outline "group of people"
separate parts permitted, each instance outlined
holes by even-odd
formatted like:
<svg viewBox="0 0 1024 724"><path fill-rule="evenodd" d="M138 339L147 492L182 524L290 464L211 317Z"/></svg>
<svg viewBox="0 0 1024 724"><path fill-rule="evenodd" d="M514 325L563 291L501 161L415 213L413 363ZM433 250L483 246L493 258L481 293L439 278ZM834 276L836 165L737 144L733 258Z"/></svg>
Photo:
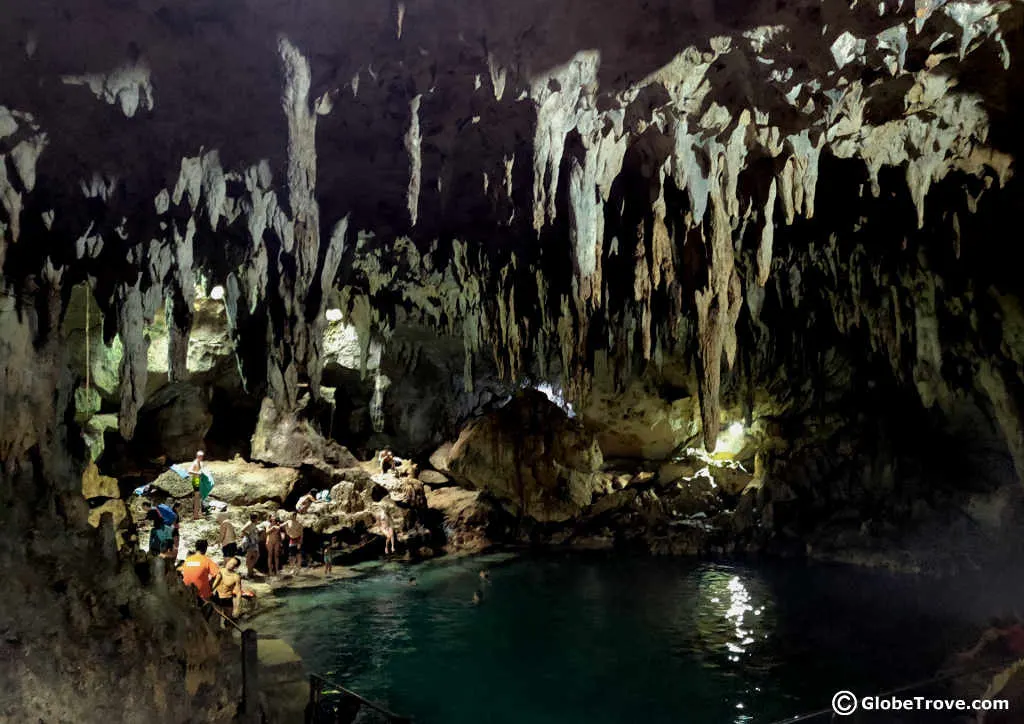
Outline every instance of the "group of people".
<svg viewBox="0 0 1024 724"><path fill-rule="evenodd" d="M253 579L257 574L257 565L264 559L266 574L272 576L282 573L285 565L291 564L297 572L303 565L304 526L298 516L308 512L315 502L330 502L330 492L313 489L298 500L294 512L274 511L268 513L252 512L239 530L225 511L218 515L218 541L224 560L219 566L209 555L210 544L206 539L199 540L179 567L184 583L195 588L199 598L216 606L227 616L238 616L243 596L241 568L244 561L246 577ZM181 511L179 504L154 504L144 501L145 520L152 524L148 547L150 554L168 557L177 557ZM203 499L202 478L206 473L203 452L199 451L187 471L192 490L192 518L201 520ZM388 510L382 506L376 513L377 522L384 539L384 554L393 554L396 550L396 530ZM337 535L323 539L321 549L325 575L331 572L333 554L340 548ZM380 452L379 461L382 472L397 472L399 461L389 449Z"/></svg>
<svg viewBox="0 0 1024 724"><path fill-rule="evenodd" d="M237 556L226 557L223 568L208 556L208 543L204 538L196 542L196 551L187 557L182 564L181 569L182 580L188 586L194 587L198 596L202 601L212 603L226 616L237 618L240 614L243 595L242 579L238 571L241 562Z"/></svg>
<svg viewBox="0 0 1024 724"><path fill-rule="evenodd" d="M293 561L297 569L302 566L304 528L295 511L286 519L282 521L278 514L271 514L261 522L259 513L250 513L249 521L237 532L227 513L219 514L219 543L225 556L244 556L248 577L254 577L263 549L266 553L266 570L269 575L276 575L282 572L282 561Z"/></svg>

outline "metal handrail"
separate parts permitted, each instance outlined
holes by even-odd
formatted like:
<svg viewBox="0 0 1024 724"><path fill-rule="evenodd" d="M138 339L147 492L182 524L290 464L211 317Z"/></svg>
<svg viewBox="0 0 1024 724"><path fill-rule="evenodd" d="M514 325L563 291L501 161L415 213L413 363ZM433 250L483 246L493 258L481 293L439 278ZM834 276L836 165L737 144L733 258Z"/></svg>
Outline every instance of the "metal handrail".
<svg viewBox="0 0 1024 724"><path fill-rule="evenodd" d="M208 607L233 627L241 634L243 631L242 627L234 620L225 614L215 605L213 601L204 601L203 606Z"/></svg>
<svg viewBox="0 0 1024 724"><path fill-rule="evenodd" d="M384 715L391 721L400 724L410 724L413 720L409 717L400 716L380 705L373 702L350 690L318 674L310 674L311 684L312 688L314 681L319 681L321 684L326 685L349 697L353 698L362 704Z"/></svg>

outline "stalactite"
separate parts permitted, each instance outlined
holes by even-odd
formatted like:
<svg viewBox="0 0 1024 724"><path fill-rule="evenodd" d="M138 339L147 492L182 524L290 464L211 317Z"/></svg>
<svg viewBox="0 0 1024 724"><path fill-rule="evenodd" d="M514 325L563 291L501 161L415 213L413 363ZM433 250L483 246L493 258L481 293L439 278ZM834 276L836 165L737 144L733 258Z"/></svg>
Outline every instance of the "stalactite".
<svg viewBox="0 0 1024 724"><path fill-rule="evenodd" d="M580 51L566 64L534 79L531 86L530 97L538 106L534 145L534 206L533 210L534 228L538 233L545 224L553 222L556 217L556 195L563 149L569 132L577 125L579 112L584 108L592 108L592 101L583 101L594 93L600 54L595 51Z"/></svg>
<svg viewBox="0 0 1024 724"><path fill-rule="evenodd" d="M168 351L168 365L169 379L173 382L186 379L188 375L187 363L189 338L194 314L195 294L195 277L193 269L193 261L195 226L194 219L190 217L183 235L176 226L173 230L173 261L171 267L174 273L166 295L166 322L169 334Z"/></svg>
<svg viewBox="0 0 1024 724"><path fill-rule="evenodd" d="M411 226L415 226L417 221L422 169L420 124L419 119L419 111L421 100L421 95L416 95L409 104L410 114L410 123L404 138L404 145L409 157L409 181L407 195L407 205Z"/></svg>
<svg viewBox="0 0 1024 724"><path fill-rule="evenodd" d="M507 69L499 66L495 58L494 54L489 52L487 55L488 68L495 100L501 102L505 90L507 79Z"/></svg>
<svg viewBox="0 0 1024 724"><path fill-rule="evenodd" d="M145 333L143 299L140 289L141 275L133 285L123 284L117 289L116 300L117 327L122 346L123 352L120 368L120 410L118 420L119 430L124 440L131 440L134 434L138 413L144 402L148 370L147 361L148 339Z"/></svg>
<svg viewBox="0 0 1024 724"><path fill-rule="evenodd" d="M271 344L268 385L278 409L294 410L297 404L298 384L302 375L309 376L317 368L316 345L311 338L312 331L305 306L313 286L320 281L316 277L320 248L320 211L315 197L316 179L316 115L309 98L311 79L308 59L286 38L279 39L279 49L284 75L282 105L288 124L288 199L291 216L292 238L285 234L283 248L294 260L294 269L278 260L279 292L286 321L284 329L268 329ZM311 383L310 392L315 398L319 393L317 386Z"/></svg>
<svg viewBox="0 0 1024 724"><path fill-rule="evenodd" d="M666 288L674 281L674 270L672 256L673 243L665 222L667 211L665 196L666 169L664 165L660 170L659 191L658 196L652 207L653 216L652 235L650 242L652 256L651 267L651 284L653 290L662 287L663 281Z"/></svg>
<svg viewBox="0 0 1024 724"><path fill-rule="evenodd" d="M770 274L774 233L774 210L776 199L776 180L772 178L769 188L768 197L765 203L763 213L763 225L761 238L757 253L757 266L758 270L757 281L760 286L764 286Z"/></svg>
<svg viewBox="0 0 1024 724"><path fill-rule="evenodd" d="M134 117L138 110L152 111L155 105L153 85L151 81L151 70L147 63L142 59L126 64L108 73L93 73L75 76L62 76L61 81L67 85L86 85L96 98L102 100L111 105L118 104L124 115L129 118Z"/></svg>
<svg viewBox="0 0 1024 724"><path fill-rule="evenodd" d="M811 141L809 134L806 130L787 138L787 144L791 153L778 177L779 187L778 192L782 201L787 225L792 224L797 213L801 213L807 218L813 218L815 193L817 181L820 153L824 143L824 137L819 135L816 141Z"/></svg>

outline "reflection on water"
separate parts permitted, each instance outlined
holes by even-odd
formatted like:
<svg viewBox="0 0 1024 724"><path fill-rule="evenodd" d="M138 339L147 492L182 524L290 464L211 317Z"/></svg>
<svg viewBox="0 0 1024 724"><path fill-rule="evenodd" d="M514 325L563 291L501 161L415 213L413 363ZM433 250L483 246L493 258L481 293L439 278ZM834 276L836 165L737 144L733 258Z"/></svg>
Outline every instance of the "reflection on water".
<svg viewBox="0 0 1024 724"><path fill-rule="evenodd" d="M411 569L384 566L371 576L322 589L288 594L285 606L257 620L258 629L291 640L310 668L425 724L458 724L485 721L501 724L609 724L621 722L767 722L826 705L836 689L877 690L933 673L950 645L941 640L959 614L948 585L937 593L920 581L865 576L848 570L817 570L803 567L751 568L670 560L567 556L526 559L495 558L440 562ZM470 602L477 589L484 593L481 606ZM490 567L490 581L480 581L478 571Z"/></svg>

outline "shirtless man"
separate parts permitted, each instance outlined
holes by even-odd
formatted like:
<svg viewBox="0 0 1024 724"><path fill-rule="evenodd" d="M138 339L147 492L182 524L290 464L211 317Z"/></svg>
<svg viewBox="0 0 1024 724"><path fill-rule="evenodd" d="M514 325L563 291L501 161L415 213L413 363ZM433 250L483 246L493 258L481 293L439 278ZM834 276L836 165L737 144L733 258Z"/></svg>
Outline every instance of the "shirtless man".
<svg viewBox="0 0 1024 724"><path fill-rule="evenodd" d="M198 520L202 519L200 486L203 469L204 452L200 450L196 452L196 457L190 466L187 471L192 485L193 519Z"/></svg>
<svg viewBox="0 0 1024 724"><path fill-rule="evenodd" d="M294 555L296 561L295 566L296 570L302 567L302 551L303 525L298 519L298 513L294 512L284 526L284 531L288 539L288 550L289 560Z"/></svg>

